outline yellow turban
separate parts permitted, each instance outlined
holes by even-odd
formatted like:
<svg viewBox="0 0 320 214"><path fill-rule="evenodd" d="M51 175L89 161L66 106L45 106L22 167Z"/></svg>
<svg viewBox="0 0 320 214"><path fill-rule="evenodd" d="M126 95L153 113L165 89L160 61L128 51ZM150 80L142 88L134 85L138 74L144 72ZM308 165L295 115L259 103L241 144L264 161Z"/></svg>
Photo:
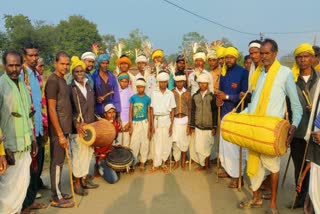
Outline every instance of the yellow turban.
<svg viewBox="0 0 320 214"><path fill-rule="evenodd" d="M229 47L225 49L224 54L225 57L229 55L233 56L233 57L237 58L239 57L239 53L237 49L233 47ZM221 75L224 76L226 75L227 69L225 62L224 64L221 71Z"/></svg>
<svg viewBox="0 0 320 214"><path fill-rule="evenodd" d="M315 54L314 49L313 49L311 44L307 43L303 43L301 44L296 48L294 52L294 56L296 57L300 54L304 52L306 52L314 56ZM293 64L292 70L295 82L296 82L300 74L300 70L295 60L294 66Z"/></svg>
<svg viewBox="0 0 320 214"><path fill-rule="evenodd" d="M240 57L239 56L239 53L237 49L233 47L229 47L225 49L224 56L230 55L236 58Z"/></svg>
<svg viewBox="0 0 320 214"><path fill-rule="evenodd" d="M119 64L125 63L129 65L129 68L131 66L131 62L130 58L127 57L127 56L123 56L121 57L116 60L116 65L119 66L121 65Z"/></svg>
<svg viewBox="0 0 320 214"><path fill-rule="evenodd" d="M162 57L164 56L164 54L163 50L159 49L157 49L153 51L152 56L151 57L153 61L154 59L154 58L159 56Z"/></svg>
<svg viewBox="0 0 320 214"><path fill-rule="evenodd" d="M77 66L81 66L85 71L86 69L86 65L83 61L79 59L80 58L76 56L72 56L71 61L70 71L72 72Z"/></svg>
<svg viewBox="0 0 320 214"><path fill-rule="evenodd" d="M221 58L225 56L224 53L226 48L221 46L222 47L217 48L216 53L217 58Z"/></svg>

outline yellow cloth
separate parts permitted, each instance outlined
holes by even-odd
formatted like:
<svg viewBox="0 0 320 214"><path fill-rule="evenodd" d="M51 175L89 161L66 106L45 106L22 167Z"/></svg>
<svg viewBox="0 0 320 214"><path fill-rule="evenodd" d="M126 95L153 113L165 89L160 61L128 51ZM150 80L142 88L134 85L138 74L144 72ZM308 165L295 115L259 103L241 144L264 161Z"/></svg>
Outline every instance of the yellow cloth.
<svg viewBox="0 0 320 214"><path fill-rule="evenodd" d="M319 73L320 69L320 64L319 64L315 66L314 67L315 71L318 71Z"/></svg>
<svg viewBox="0 0 320 214"><path fill-rule="evenodd" d="M154 60L154 58L158 56L163 57L164 55L164 54L163 50L159 49L155 49L157 50L154 50L151 57L152 57L152 60Z"/></svg>
<svg viewBox="0 0 320 214"><path fill-rule="evenodd" d="M249 81L250 85L249 87L253 90L257 89L256 88L256 85L260 75L263 68L263 66L261 65L259 65L252 74L252 75Z"/></svg>
<svg viewBox="0 0 320 214"><path fill-rule="evenodd" d="M225 56L224 53L226 48L221 46L222 47L217 48L216 53L216 55L218 59L224 57Z"/></svg>
<svg viewBox="0 0 320 214"><path fill-rule="evenodd" d="M225 57L229 55L229 56L233 56L234 57L237 59L239 57L239 53L237 49L233 47L227 47L229 48L225 48L224 55ZM226 75L227 69L226 63L225 62L222 68L221 75L224 76Z"/></svg>
<svg viewBox="0 0 320 214"><path fill-rule="evenodd" d="M116 65L119 66L121 65L119 64L125 63L129 65L130 68L131 66L131 62L130 58L126 57L128 56L124 56L119 58L116 60Z"/></svg>
<svg viewBox="0 0 320 214"><path fill-rule="evenodd" d="M5 154L5 150L3 142L1 143L0 141L0 156L6 155ZM2 135L2 131L0 128L0 138Z"/></svg>
<svg viewBox="0 0 320 214"><path fill-rule="evenodd" d="M303 43L301 44L296 48L294 52L294 56L296 57L300 54L304 52L310 53L310 54L314 56L315 54L315 53L313 49L311 44L307 43ZM293 64L292 70L295 82L297 81L300 74L300 70L295 60L294 66Z"/></svg>
<svg viewBox="0 0 320 214"><path fill-rule="evenodd" d="M74 69L75 68L78 66L81 66L85 71L86 67L86 64L82 61L78 58L80 57L74 56L72 56L71 61L70 71L72 72Z"/></svg>
<svg viewBox="0 0 320 214"><path fill-rule="evenodd" d="M255 110L254 114L258 115L263 116L266 114L267 106L268 108L268 103L272 89L274 81L280 68L281 64L276 60L270 67L260 95L259 101ZM259 156L259 154L250 150L249 151L247 163L247 173L249 177L253 177L257 173L260 161Z"/></svg>

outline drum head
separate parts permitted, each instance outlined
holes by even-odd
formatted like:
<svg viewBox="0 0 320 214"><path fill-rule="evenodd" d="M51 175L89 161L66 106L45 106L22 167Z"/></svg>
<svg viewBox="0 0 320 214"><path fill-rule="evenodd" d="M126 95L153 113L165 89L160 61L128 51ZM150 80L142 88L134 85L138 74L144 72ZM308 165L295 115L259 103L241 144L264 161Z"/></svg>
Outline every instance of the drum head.
<svg viewBox="0 0 320 214"><path fill-rule="evenodd" d="M114 148L111 152L107 154L106 158L107 162L109 162L116 165L124 165L129 163L133 160L133 156L130 150L129 150L125 148L119 147L121 148Z"/></svg>
<svg viewBox="0 0 320 214"><path fill-rule="evenodd" d="M95 130L92 126L88 125L86 125L85 124L84 129L86 133L86 136L80 138L81 143L82 143L89 146L93 144L95 142L96 138L96 134Z"/></svg>

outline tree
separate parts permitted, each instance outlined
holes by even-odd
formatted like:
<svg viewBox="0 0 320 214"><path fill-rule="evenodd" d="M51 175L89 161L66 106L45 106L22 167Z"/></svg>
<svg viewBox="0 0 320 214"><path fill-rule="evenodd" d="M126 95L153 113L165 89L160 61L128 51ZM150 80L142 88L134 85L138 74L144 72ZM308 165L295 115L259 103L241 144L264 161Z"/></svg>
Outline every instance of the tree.
<svg viewBox="0 0 320 214"><path fill-rule="evenodd" d="M110 54L111 54L113 48L116 44L116 39L114 35L110 34L104 34L106 35L102 35L102 40L106 47L106 51Z"/></svg>
<svg viewBox="0 0 320 214"><path fill-rule="evenodd" d="M205 51L205 45L207 41L205 37L197 32L190 32L188 33L183 35L182 43L179 47L180 52L183 53L184 53L185 51L188 64L193 64L193 51L192 46L194 43L198 43L199 45L199 47L197 51Z"/></svg>
<svg viewBox="0 0 320 214"><path fill-rule="evenodd" d="M103 50L106 47L103 45L101 36L99 35L96 24L92 23L81 16L71 16L66 20L60 21L56 28L56 32L57 42L55 49L56 52L61 51L66 51L68 54L80 56L84 52L90 50L93 43L97 43Z"/></svg>

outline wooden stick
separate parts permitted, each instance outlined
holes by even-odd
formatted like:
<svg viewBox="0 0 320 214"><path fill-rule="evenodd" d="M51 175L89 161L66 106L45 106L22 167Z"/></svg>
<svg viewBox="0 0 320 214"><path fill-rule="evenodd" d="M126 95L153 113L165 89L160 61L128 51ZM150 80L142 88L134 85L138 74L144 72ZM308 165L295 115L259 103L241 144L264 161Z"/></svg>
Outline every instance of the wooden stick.
<svg viewBox="0 0 320 214"><path fill-rule="evenodd" d="M72 171L70 158L69 156L68 149L66 146L65 151L66 155L68 164L69 171L69 175L71 190L73 198L74 203L76 208L78 208L78 204L75 196L73 182L72 175Z"/></svg>
<svg viewBox="0 0 320 214"><path fill-rule="evenodd" d="M243 150L241 146L240 145L239 152L239 171L238 186L238 191L241 192L242 190L241 186L242 184L242 160L243 162L242 158ZM244 100L241 104L241 111L245 110L244 109Z"/></svg>
<svg viewBox="0 0 320 214"><path fill-rule="evenodd" d="M219 178L220 162L219 156L220 150L219 148L220 144L220 127L221 121L220 117L221 113L221 108L219 105L218 110L218 124L217 139L217 173L216 182L219 182Z"/></svg>
<svg viewBox="0 0 320 214"><path fill-rule="evenodd" d="M286 167L283 179L282 178L281 188L285 187L284 186L284 185L286 178L288 170L290 163L291 158L291 154L290 152L288 159L286 166Z"/></svg>
<svg viewBox="0 0 320 214"><path fill-rule="evenodd" d="M189 153L189 172L191 169L192 160L191 155L191 149L194 149L192 147L192 143L194 139L193 137L194 133L190 133L190 138Z"/></svg>

